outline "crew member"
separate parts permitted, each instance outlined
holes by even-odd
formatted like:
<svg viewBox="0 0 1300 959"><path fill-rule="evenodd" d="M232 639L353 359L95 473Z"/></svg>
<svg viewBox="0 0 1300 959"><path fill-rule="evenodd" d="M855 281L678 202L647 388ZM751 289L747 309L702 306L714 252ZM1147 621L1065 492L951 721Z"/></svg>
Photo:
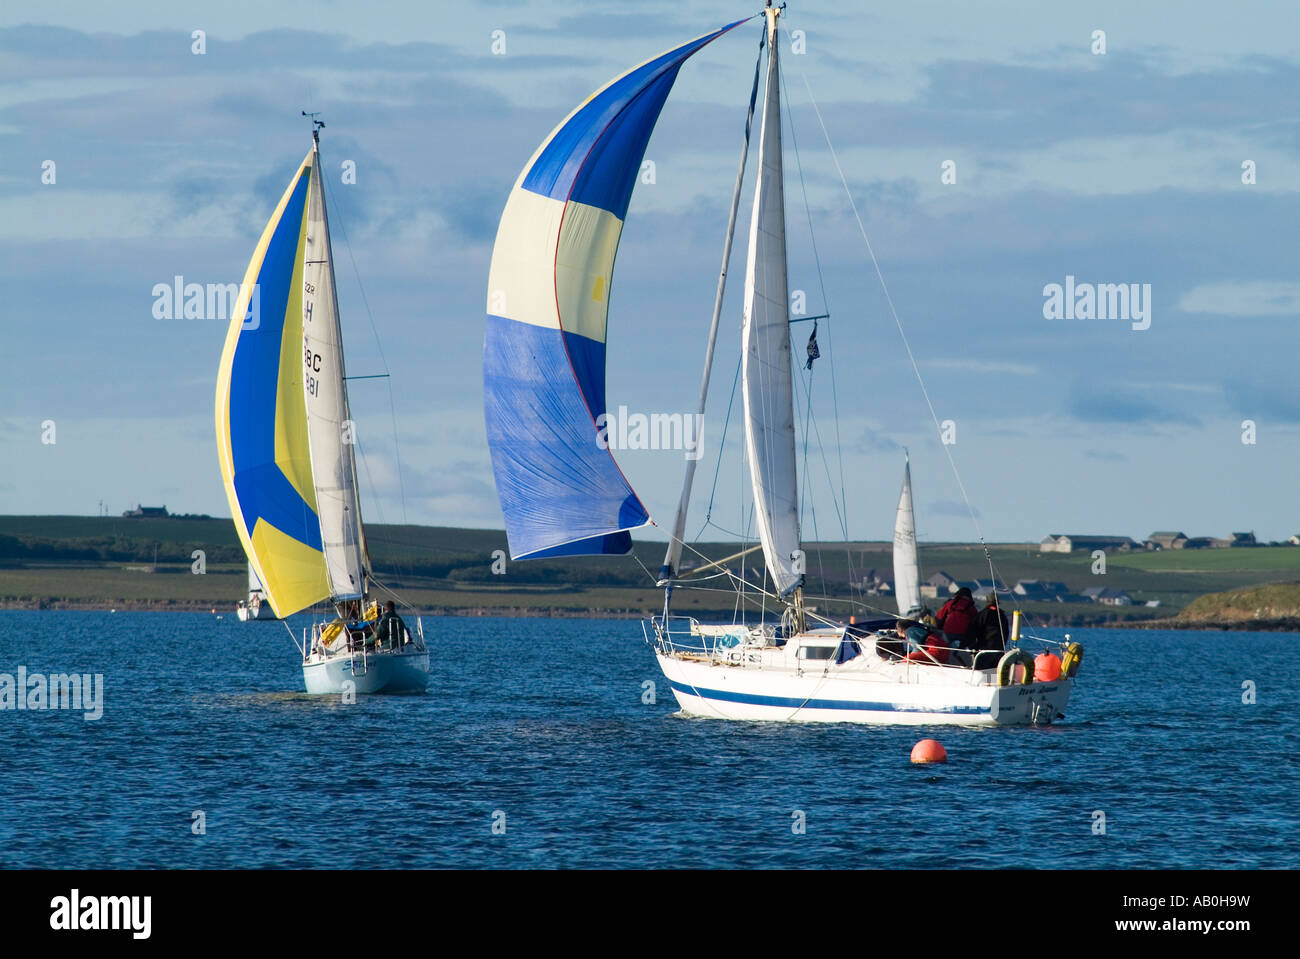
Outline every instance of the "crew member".
<svg viewBox="0 0 1300 959"><path fill-rule="evenodd" d="M948 647L965 648L967 635L971 632L978 611L969 588L963 586L940 610L935 619L935 623L942 632Z"/></svg>
<svg viewBox="0 0 1300 959"><path fill-rule="evenodd" d="M974 668L981 669L994 668L1002 655L1009 632L1008 620L1005 613L1000 610L995 595L990 595L987 605L978 614L968 639L969 648L975 651Z"/></svg>
<svg viewBox="0 0 1300 959"><path fill-rule="evenodd" d="M384 612L375 625L374 633L381 646L387 644L390 648L397 649L404 645L407 641L407 632L405 624L395 609L395 603L391 600L386 602Z"/></svg>

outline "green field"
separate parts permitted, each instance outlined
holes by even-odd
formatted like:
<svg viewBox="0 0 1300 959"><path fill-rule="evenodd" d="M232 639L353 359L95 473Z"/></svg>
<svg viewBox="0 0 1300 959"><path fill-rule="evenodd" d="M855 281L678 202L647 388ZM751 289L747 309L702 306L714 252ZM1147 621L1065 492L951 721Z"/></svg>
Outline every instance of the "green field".
<svg viewBox="0 0 1300 959"><path fill-rule="evenodd" d="M1261 546L1247 548L1144 551L1132 553L1117 553L1107 559L1110 566L1152 572L1244 572L1261 571L1285 576L1300 573L1300 547L1288 546Z"/></svg>
<svg viewBox="0 0 1300 959"><path fill-rule="evenodd" d="M246 594L244 556L229 519L4 516L0 518L0 605L169 608L230 607ZM418 608L441 611L637 615L661 608L662 596L649 571L657 571L664 555L662 543L638 542L631 556L537 561L496 563L508 546L500 530L368 525L367 538L377 580ZM1091 585L1127 590L1137 605L1113 608L1091 604L1033 603L1020 607L1037 623L1078 624L1170 617L1203 594L1300 577L1300 547L1270 547L1118 553L1108 556L1106 575L1095 575L1090 554L1038 553L1037 544L998 544L988 548L962 544L921 544L922 577L941 570L963 581L990 578L989 558L999 582L1013 584L1021 579L1057 580L1078 594ZM812 606L833 614L893 612L892 598L861 596L857 587L867 570L892 568L890 543L808 544L807 602ZM725 580L712 580L706 589L677 589L673 607L683 613L730 613L736 596ZM720 558L737 552L735 543L695 544L687 559ZM191 568L194 550L203 550L207 572L196 576ZM745 560L752 575L755 557Z"/></svg>

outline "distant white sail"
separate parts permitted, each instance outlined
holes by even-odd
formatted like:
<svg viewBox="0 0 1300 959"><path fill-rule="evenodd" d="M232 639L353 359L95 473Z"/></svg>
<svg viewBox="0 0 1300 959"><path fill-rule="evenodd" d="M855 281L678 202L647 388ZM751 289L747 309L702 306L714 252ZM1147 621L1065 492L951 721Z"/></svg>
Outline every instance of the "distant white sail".
<svg viewBox="0 0 1300 959"><path fill-rule="evenodd" d="M919 586L920 577L909 462L905 463L904 481L898 505L894 533L893 557L895 593L900 616L906 616L920 610L921 602Z"/></svg>
<svg viewBox="0 0 1300 959"><path fill-rule="evenodd" d="M803 583L803 564L800 546L784 213L780 100L776 17L768 11L769 53L753 214L751 218L745 288L743 335L743 394L745 409L746 445L755 503L758 529L768 571L780 596L788 594Z"/></svg>
<svg viewBox="0 0 1300 959"><path fill-rule="evenodd" d="M344 360L318 146L315 150L310 178L302 296L304 385L310 453L323 550L334 600L358 599L366 592L364 550L353 443L354 439L344 378Z"/></svg>

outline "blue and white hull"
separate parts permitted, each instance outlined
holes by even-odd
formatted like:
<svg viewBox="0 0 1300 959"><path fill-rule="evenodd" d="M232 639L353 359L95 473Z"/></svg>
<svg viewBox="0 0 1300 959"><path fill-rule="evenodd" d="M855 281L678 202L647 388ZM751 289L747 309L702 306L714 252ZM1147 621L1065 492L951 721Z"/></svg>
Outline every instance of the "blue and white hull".
<svg viewBox="0 0 1300 959"><path fill-rule="evenodd" d="M682 710L689 715L722 719L812 722L846 722L907 725L1045 725L1064 715L1073 681L1065 676L1050 682L998 684L998 671L884 660L875 654L873 639L861 639L862 652L842 663L836 661L842 631L827 631L820 635L794 637L783 645L748 643L702 651L690 651L662 646L656 649L656 657Z"/></svg>
<svg viewBox="0 0 1300 959"><path fill-rule="evenodd" d="M313 694L340 694L346 692L361 694L419 692L427 688L429 673L429 655L426 649L404 651L355 653L343 652L330 655L315 654L303 663L303 674L307 692Z"/></svg>

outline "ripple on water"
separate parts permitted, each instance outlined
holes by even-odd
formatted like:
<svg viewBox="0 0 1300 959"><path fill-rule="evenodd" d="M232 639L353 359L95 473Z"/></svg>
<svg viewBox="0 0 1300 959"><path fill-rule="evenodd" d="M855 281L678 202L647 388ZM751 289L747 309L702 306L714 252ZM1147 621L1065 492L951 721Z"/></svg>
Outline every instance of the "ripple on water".
<svg viewBox="0 0 1300 959"><path fill-rule="evenodd" d="M1089 650L1066 723L1045 729L964 729L737 723L683 718L670 695L643 705L643 682L660 676L635 622L547 620L544 641L516 620L425 618L438 650L427 695L359 698L307 696L292 646L267 634L222 672L213 672L209 643L215 628L240 641L262 626L199 615L0 611L4 633L42 637L28 669L99 672L105 676L104 717L91 723L72 713L6 713L6 802L0 805L0 830L9 866L217 867L972 867L1295 867L1300 767L1286 760L1300 743L1294 717L1300 677L1295 636L1072 630ZM945 742L951 760L943 766L913 766L909 749L927 735ZM209 830L199 838L189 831L194 811L204 810ZM1258 682L1258 705L1241 703L1242 681Z"/></svg>

